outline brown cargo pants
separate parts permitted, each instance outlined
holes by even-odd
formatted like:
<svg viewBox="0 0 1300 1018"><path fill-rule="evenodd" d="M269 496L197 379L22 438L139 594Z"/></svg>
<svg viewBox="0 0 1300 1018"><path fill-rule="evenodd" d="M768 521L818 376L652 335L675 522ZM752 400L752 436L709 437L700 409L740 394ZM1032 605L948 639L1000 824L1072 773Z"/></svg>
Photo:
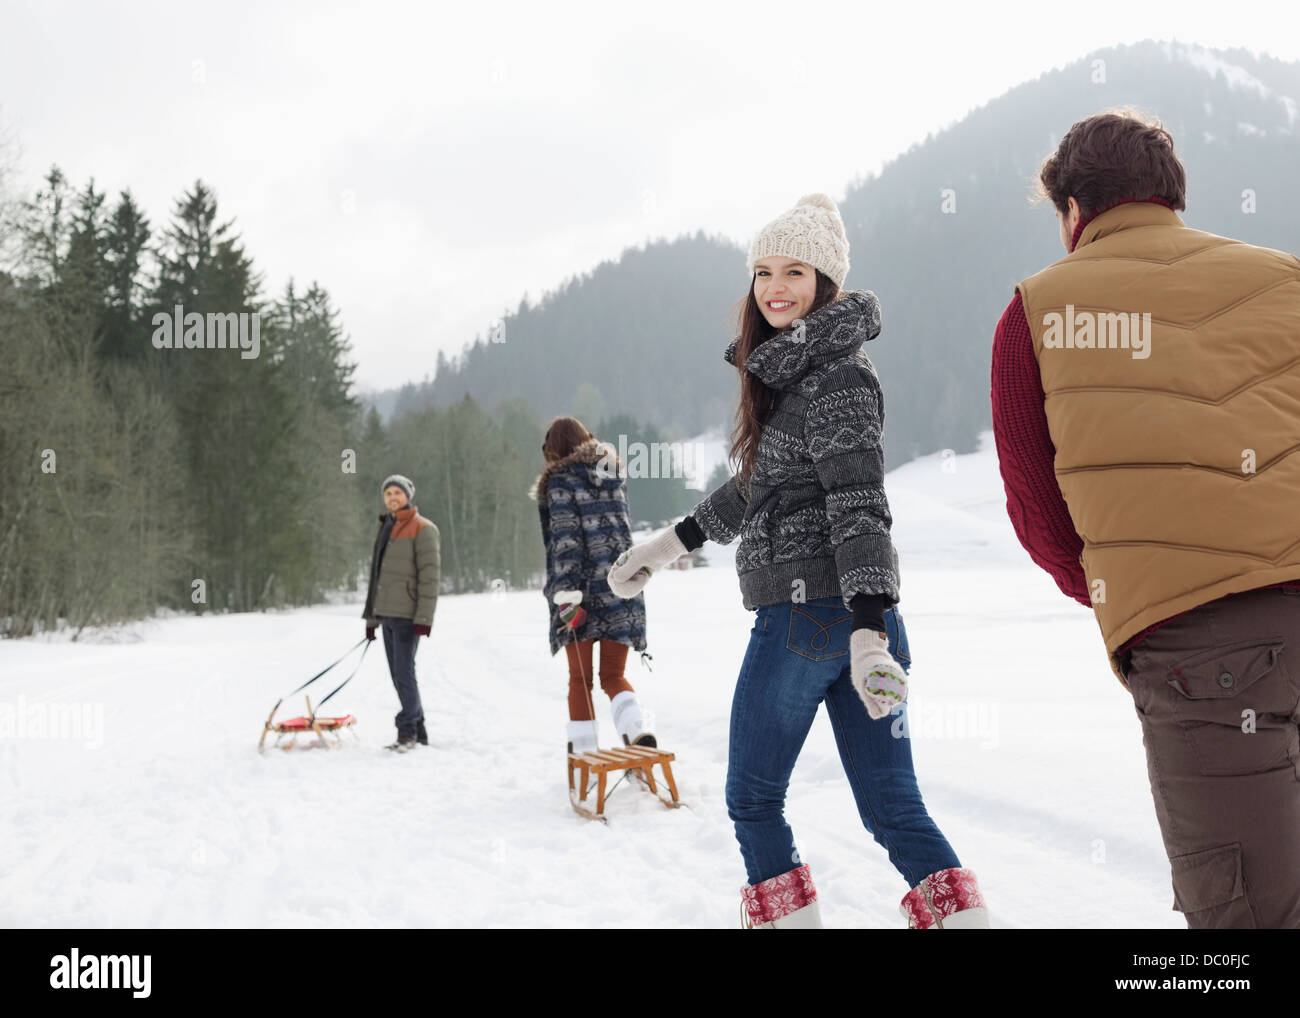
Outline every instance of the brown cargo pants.
<svg viewBox="0 0 1300 1018"><path fill-rule="evenodd" d="M1300 590L1275 588L1252 591L1207 603L1165 624L1129 650L1121 661L1141 724L1155 809L1171 867L1175 909L1183 913L1189 928L1300 928Z"/></svg>

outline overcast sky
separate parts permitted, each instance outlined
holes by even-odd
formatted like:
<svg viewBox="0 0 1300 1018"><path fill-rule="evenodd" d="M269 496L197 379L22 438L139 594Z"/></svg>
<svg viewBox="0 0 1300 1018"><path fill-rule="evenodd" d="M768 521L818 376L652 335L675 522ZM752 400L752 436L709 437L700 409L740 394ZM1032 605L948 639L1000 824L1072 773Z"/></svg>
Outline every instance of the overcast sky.
<svg viewBox="0 0 1300 1018"><path fill-rule="evenodd" d="M1015 85L1100 47L1152 37L1300 58L1295 3L1233 3L1200 10L1181 3L1089 2L1086 16L1071 21L1068 5L1033 3L974 5L818 3L477 3L109 3L0 0L0 122L18 162L12 189L27 194L56 162L79 189L90 176L112 194L128 186L160 227L180 193L199 177L215 189L225 218L234 218L272 293L290 277L324 284L344 314L363 390L392 386L431 373L438 349L454 354L527 292L534 297L633 244L701 229L741 242L807 191L823 190L840 200L851 182ZM737 257L737 286L745 284L743 258Z"/></svg>

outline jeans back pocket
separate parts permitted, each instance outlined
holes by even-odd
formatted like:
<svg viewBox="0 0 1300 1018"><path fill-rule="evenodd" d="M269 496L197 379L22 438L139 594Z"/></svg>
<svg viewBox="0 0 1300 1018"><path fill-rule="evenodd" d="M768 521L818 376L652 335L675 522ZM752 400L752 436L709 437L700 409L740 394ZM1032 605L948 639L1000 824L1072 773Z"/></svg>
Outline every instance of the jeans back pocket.
<svg viewBox="0 0 1300 1018"><path fill-rule="evenodd" d="M791 604L787 644L787 650L814 661L824 661L848 655L853 613L845 609L840 598L827 599Z"/></svg>

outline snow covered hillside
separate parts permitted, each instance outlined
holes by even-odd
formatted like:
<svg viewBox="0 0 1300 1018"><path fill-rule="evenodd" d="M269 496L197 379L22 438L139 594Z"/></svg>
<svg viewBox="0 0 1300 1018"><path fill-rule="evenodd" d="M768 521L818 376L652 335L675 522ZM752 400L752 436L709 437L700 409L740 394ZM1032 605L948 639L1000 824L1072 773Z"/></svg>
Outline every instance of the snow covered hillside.
<svg viewBox="0 0 1300 1018"><path fill-rule="evenodd" d="M723 801L730 696L751 627L726 550L707 545L711 568L664 572L647 590L651 672L630 655L627 674L654 715L661 745L677 754L676 774L687 809L667 811L625 784L610 799L608 827L581 820L568 809L564 768L566 658L548 656L545 605L538 591L443 597L418 661L431 745L401 756L385 752L397 705L379 645L372 649L358 678L331 704L360 718L343 751L255 752L263 720L276 700L362 636L359 602L272 614L168 618L96 634L0 642L0 926L337 926L735 927L744 872ZM1004 517L996 460L988 446L972 456L932 456L896 469L887 479L903 573L902 604L913 651L911 731L919 779L931 813L983 885L997 927L1181 927L1151 803L1139 727L1129 699L1110 672L1092 614L1064 598L1019 548ZM825 922L830 927L898 927L905 884L861 825L823 712L793 776L787 814L819 888ZM612 738L607 699L597 697L603 743Z"/></svg>

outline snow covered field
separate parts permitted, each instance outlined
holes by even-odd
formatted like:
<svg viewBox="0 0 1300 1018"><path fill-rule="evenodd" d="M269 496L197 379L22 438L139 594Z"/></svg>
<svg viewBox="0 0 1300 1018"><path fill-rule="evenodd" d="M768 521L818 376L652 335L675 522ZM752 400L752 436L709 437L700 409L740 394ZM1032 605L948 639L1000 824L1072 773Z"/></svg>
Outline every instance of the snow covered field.
<svg viewBox="0 0 1300 1018"><path fill-rule="evenodd" d="M564 767L566 657L548 655L545 606L539 591L440 597L433 633L417 657L431 745L403 756L385 752L397 704L378 643L355 681L329 705L360 718L343 751L255 752L262 723L273 702L361 637L360 603L267 614L162 619L98 633L0 642L0 921L10 927L349 927L353 926L736 927L744 873L723 800L729 701L753 618L741 605L729 551L709 544L710 568L657 575L646 593L652 673L630 654L627 674L654 715L661 744L677 754L676 775L687 809L667 811L625 784L610 799L608 827L581 820L567 806ZM1180 927L1149 793L1140 730L1129 699L1110 672L1092 613L1066 599L1020 550L1005 519L995 459L988 448L967 457L925 457L889 474L889 490L903 572L902 603L913 652L911 723L917 770L930 812L983 885L997 927ZM899 927L904 882L860 824L823 711L792 778L787 815L819 889L827 927ZM602 741L609 744L608 700L598 695Z"/></svg>

